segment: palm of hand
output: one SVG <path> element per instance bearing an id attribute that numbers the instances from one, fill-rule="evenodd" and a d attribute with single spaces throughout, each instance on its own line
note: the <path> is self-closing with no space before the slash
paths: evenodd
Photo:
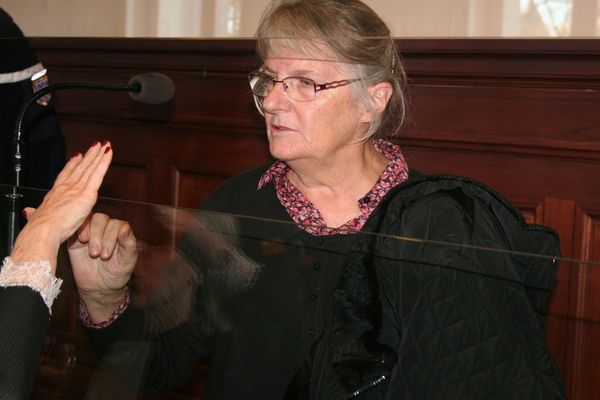
<path id="1" fill-rule="evenodd" d="M 111 291 L 120 290 L 126 286 L 137 260 L 137 249 L 133 235 L 129 230 L 125 239 L 126 245 L 117 243 L 112 252 L 106 253 L 96 250 L 87 243 L 82 241 L 78 238 L 73 238 L 68 247 L 74 277 L 80 291 L 86 292 Z"/>
<path id="2" fill-rule="evenodd" d="M 68 247 L 73 273 L 79 290 L 84 292 L 99 291 L 112 291 L 119 290 L 125 287 L 129 280 L 137 258 L 137 252 L 126 257 L 122 256 L 117 247 L 108 257 L 97 255 L 90 255 L 90 251 L 88 244 L 75 239 Z"/>

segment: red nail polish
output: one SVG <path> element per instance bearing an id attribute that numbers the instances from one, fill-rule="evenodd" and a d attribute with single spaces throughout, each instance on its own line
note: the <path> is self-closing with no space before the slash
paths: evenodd
<path id="1" fill-rule="evenodd" d="M 110 146 L 106 148 L 104 152 L 105 154 L 109 152 L 110 150 L 111 152 L 111 147 Z"/>
<path id="2" fill-rule="evenodd" d="M 74 158 L 79 156 L 82 154 L 79 152 L 74 152 L 71 156 L 71 158 Z"/>
<path id="3" fill-rule="evenodd" d="M 96 140 L 92 142 L 90 146 L 91 147 L 93 147 L 99 144 L 99 141 Z"/>
<path id="4" fill-rule="evenodd" d="M 101 145 L 103 146 L 107 144 L 108 142 L 109 141 L 105 139 L 101 141 Z"/>
<path id="5" fill-rule="evenodd" d="M 24 208 L 21 213 L 22 218 L 27 219 L 27 212 Z"/>

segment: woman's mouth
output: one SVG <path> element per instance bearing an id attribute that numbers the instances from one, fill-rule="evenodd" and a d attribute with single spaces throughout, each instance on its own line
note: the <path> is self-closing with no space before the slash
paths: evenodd
<path id="1" fill-rule="evenodd" d="M 276 134 L 283 134 L 291 131 L 293 130 L 285 126 L 276 124 L 272 124 L 271 127 L 271 133 Z"/>

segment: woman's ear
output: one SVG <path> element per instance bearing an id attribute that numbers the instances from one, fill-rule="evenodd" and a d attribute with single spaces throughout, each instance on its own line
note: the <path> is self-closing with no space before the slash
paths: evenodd
<path id="1" fill-rule="evenodd" d="M 393 92 L 392 85 L 388 82 L 380 82 L 380 83 L 370 86 L 368 90 L 373 105 L 378 113 L 383 113 Z"/>
<path id="2" fill-rule="evenodd" d="M 363 123 L 371 123 L 373 116 L 371 113 L 374 108 L 375 113 L 379 114 L 383 113 L 392 94 L 393 90 L 392 85 L 388 82 L 381 82 L 379 83 L 368 87 L 368 93 L 373 109 L 370 110 L 367 108 L 365 108 L 364 113 L 362 120 Z"/>

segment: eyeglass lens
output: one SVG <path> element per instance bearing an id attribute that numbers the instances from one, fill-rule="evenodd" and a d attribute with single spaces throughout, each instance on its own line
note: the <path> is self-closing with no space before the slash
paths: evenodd
<path id="1" fill-rule="evenodd" d="M 264 74 L 255 74 L 252 78 L 250 83 L 254 94 L 260 97 L 266 97 L 274 87 L 276 83 L 281 83 L 286 94 L 290 99 L 298 101 L 309 101 L 315 99 L 315 82 L 309 79 L 300 77 L 287 77 L 281 81 L 277 81 L 268 75 Z"/>

